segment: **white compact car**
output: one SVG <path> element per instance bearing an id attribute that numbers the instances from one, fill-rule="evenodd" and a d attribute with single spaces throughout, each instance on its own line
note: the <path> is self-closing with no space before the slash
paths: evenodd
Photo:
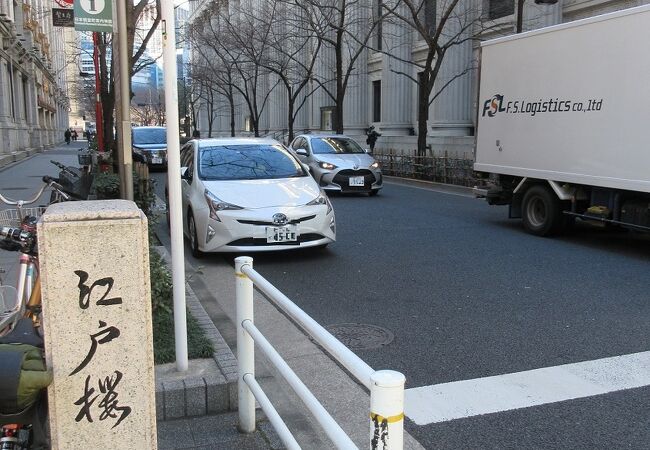
<path id="1" fill-rule="evenodd" d="M 190 141 L 181 148 L 181 175 L 184 233 L 189 237 L 193 254 L 198 257 L 203 252 L 240 252 L 286 250 L 310 247 L 324 247 L 336 240 L 336 227 L 334 211 L 328 198 L 309 173 L 305 166 L 288 150 L 275 140 L 254 138 L 221 138 Z"/>

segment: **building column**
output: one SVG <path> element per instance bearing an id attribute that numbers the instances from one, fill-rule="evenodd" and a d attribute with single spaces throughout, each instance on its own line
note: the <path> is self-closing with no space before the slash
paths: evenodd
<path id="1" fill-rule="evenodd" d="M 472 43 L 470 39 L 449 49 L 446 54 L 432 93 L 433 96 L 447 83 L 455 77 L 457 78 L 444 88 L 442 92 L 434 102 L 430 110 L 430 136 L 465 136 L 473 134 L 472 109 L 472 77 L 477 69 L 477 63 L 473 57 Z M 463 0 L 457 7 L 459 17 L 471 20 L 471 0 Z M 446 36 L 461 32 L 463 24 L 450 21 L 447 26 Z M 469 38 L 471 33 L 471 26 L 463 32 L 463 37 Z"/>
<path id="2" fill-rule="evenodd" d="M 353 135 L 363 135 L 369 124 L 368 110 L 368 85 L 369 81 L 368 72 L 368 61 L 369 51 L 364 49 L 355 63 L 355 68 L 349 80 L 344 101 L 344 130 L 346 134 Z M 367 25 L 371 10 L 361 6 L 357 6 L 351 13 L 349 30 L 355 35 L 360 37 L 365 36 L 368 32 Z"/>
<path id="3" fill-rule="evenodd" d="M 381 122 L 380 126 L 382 134 L 389 136 L 400 136 L 409 135 L 413 126 L 411 106 L 412 92 L 414 85 L 413 81 L 404 74 L 414 76 L 414 66 L 410 64 L 412 48 L 412 32 L 408 26 L 401 22 L 392 20 L 384 22 L 382 31 L 384 51 L 393 56 L 383 55 L 383 62 L 381 84 Z M 410 13 L 403 5 L 398 7 L 400 13 L 407 17 Z"/>

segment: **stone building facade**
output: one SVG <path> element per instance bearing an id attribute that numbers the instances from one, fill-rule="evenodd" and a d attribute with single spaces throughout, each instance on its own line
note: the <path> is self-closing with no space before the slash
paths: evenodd
<path id="1" fill-rule="evenodd" d="M 55 4 L 49 0 L 0 0 L 0 143 L 0 166 L 8 164 L 63 140 L 63 131 L 68 125 L 68 102 L 65 67 L 65 52 L 63 28 L 52 26 L 51 9 Z"/>
<path id="2" fill-rule="evenodd" d="M 559 0 L 554 4 L 537 4 L 532 0 L 460 0 L 457 10 L 466 18 L 471 16 L 474 23 L 472 27 L 451 24 L 448 33 L 461 33 L 468 37 L 475 37 L 451 48 L 446 54 L 437 82 L 438 86 L 449 83 L 434 100 L 429 109 L 427 142 L 435 152 L 446 151 L 452 154 L 472 157 L 475 131 L 480 41 L 512 34 L 516 31 L 518 5 L 522 5 L 522 32 L 648 3 L 648 0 Z M 417 146 L 417 102 L 418 86 L 413 80 L 418 78 L 417 67 L 410 62 L 423 60 L 426 47 L 414 31 L 395 21 L 386 21 L 381 28 L 381 35 L 370 40 L 376 48 L 378 38 L 382 43 L 382 52 L 366 49 L 357 61 L 355 71 L 347 90 L 344 106 L 344 132 L 365 143 L 365 130 L 373 124 L 382 134 L 375 148 L 414 151 Z M 314 85 L 315 92 L 307 97 L 295 124 L 296 132 L 321 132 L 330 129 L 333 100 Z M 277 87 L 275 78 L 270 74 L 258 96 L 264 96 L 270 86 L 275 86 L 261 120 L 260 134 L 286 139 L 286 92 Z M 248 134 L 247 113 L 240 98 L 236 106 L 236 128 L 238 134 Z M 230 118 L 227 114 L 219 114 L 213 127 L 213 136 L 228 135 Z M 202 16 L 211 2 L 190 2 L 190 22 L 205 20 Z M 314 70 L 316 75 L 331 69 L 333 62 L 330 54 L 323 52 Z M 201 107 L 198 120 L 202 137 L 207 136 L 207 111 Z M 398 0 L 364 0 L 367 14 L 374 14 L 382 1 L 386 2 Z M 244 8 L 254 0 L 240 0 L 229 2 Z M 228 111 L 228 107 L 223 99 L 217 111 Z M 446 2 L 438 1 L 438 15 Z M 354 30 L 360 37 L 364 30 Z"/>

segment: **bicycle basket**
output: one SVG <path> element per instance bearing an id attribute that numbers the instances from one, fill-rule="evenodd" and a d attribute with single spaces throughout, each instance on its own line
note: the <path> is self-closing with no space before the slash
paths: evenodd
<path id="1" fill-rule="evenodd" d="M 7 227 L 21 227 L 21 219 L 27 216 L 33 216 L 38 218 L 42 215 L 46 208 L 47 207 L 25 207 L 20 209 L 15 208 L 7 209 L 0 211 L 0 226 Z"/>

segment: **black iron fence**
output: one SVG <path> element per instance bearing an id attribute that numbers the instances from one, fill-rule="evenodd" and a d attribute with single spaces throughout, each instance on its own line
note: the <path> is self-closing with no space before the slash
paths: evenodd
<path id="1" fill-rule="evenodd" d="M 422 156 L 414 155 L 406 151 L 386 150 L 377 150 L 372 155 L 382 164 L 382 171 L 384 175 L 424 180 L 469 187 L 476 185 L 476 178 L 473 169 L 473 158 L 471 154 L 463 154 L 462 157 L 456 156 L 450 157 L 447 151 L 437 154 Z"/>

